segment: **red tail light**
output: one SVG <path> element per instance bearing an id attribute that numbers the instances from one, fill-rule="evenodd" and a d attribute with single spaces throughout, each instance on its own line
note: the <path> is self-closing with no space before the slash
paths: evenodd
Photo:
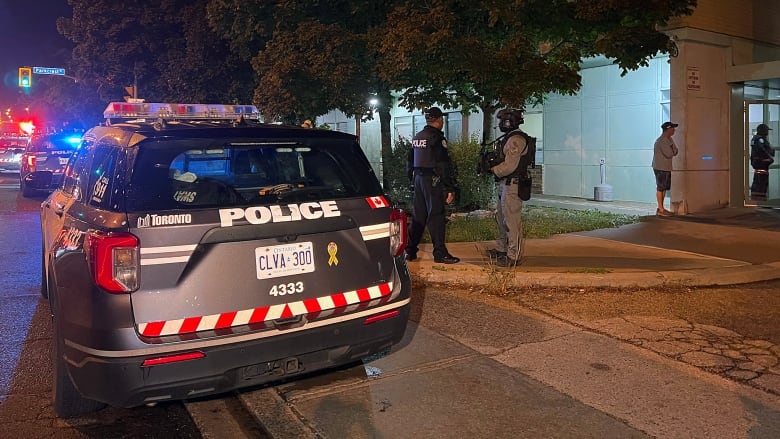
<path id="1" fill-rule="evenodd" d="M 390 251 L 393 256 L 399 256 L 403 255 L 407 242 L 407 217 L 405 212 L 400 209 L 392 209 L 390 216 Z"/>
<path id="2" fill-rule="evenodd" d="M 36 161 L 37 157 L 34 155 L 27 155 L 26 158 L 26 163 L 31 173 L 35 171 Z"/>
<path id="3" fill-rule="evenodd" d="M 396 317 L 400 315 L 400 312 L 397 310 L 387 312 L 383 313 L 374 315 L 369 317 L 364 320 L 364 325 L 368 325 L 380 321 Z"/>
<path id="4" fill-rule="evenodd" d="M 111 293 L 125 293 L 135 291 L 139 285 L 139 273 L 140 269 L 139 252 L 139 241 L 137 237 L 128 233 L 112 233 L 90 232 L 86 236 L 84 245 L 93 279 L 98 286 Z"/>
<path id="5" fill-rule="evenodd" d="M 149 358 L 145 359 L 142 364 L 142 367 L 149 367 L 159 365 L 191 360 L 196 359 L 205 358 L 205 354 L 199 351 L 190 352 L 161 357 Z"/>

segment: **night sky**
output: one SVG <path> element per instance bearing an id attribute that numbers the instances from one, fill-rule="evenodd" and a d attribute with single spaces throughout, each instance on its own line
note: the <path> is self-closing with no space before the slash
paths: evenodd
<path id="1" fill-rule="evenodd" d="M 39 67 L 65 67 L 64 63 L 71 57 L 72 44 L 56 31 L 56 19 L 62 16 L 70 17 L 72 10 L 66 0 L 0 0 L 0 79 L 0 107 L 15 104 L 20 90 L 18 86 L 18 68 L 22 66 Z"/>

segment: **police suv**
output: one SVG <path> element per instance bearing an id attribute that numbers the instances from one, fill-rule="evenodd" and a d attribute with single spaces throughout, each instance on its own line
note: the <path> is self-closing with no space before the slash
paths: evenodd
<path id="1" fill-rule="evenodd" d="M 69 160 L 81 140 L 81 134 L 73 131 L 34 136 L 30 141 L 21 158 L 20 173 L 20 187 L 23 197 L 29 197 L 34 196 L 40 191 L 50 192 L 61 184 L 64 171 Z"/>
<path id="2" fill-rule="evenodd" d="M 59 417 L 74 417 L 108 405 L 126 407 L 205 396 L 353 362 L 385 350 L 402 339 L 409 316 L 410 278 L 403 256 L 406 239 L 406 214 L 392 207 L 354 136 L 345 133 L 260 123 L 254 106 L 142 103 L 111 103 L 106 110 L 107 125 L 89 129 L 67 166 L 62 184 L 42 204 L 42 295 L 49 298 L 53 318 L 54 408 Z"/>

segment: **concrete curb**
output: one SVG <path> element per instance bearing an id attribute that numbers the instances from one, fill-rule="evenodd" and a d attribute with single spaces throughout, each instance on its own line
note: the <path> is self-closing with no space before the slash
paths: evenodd
<path id="1" fill-rule="evenodd" d="M 520 268 L 514 270 L 486 265 L 462 264 L 447 265 L 421 261 L 407 264 L 411 274 L 427 282 L 454 283 L 464 285 L 482 286 L 501 281 L 507 286 L 577 287 L 652 287 L 668 285 L 709 286 L 742 284 L 780 279 L 780 262 L 756 265 L 736 261 L 735 266 L 686 270 L 613 272 L 603 273 L 573 272 L 542 272 L 524 271 Z"/>

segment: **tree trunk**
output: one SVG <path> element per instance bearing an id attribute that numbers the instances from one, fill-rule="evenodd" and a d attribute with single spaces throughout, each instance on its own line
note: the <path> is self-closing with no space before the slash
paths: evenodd
<path id="1" fill-rule="evenodd" d="M 495 111 L 498 109 L 498 106 L 493 104 L 486 104 L 480 106 L 483 116 L 482 139 L 482 144 L 487 143 L 492 139 L 493 120 Z"/>
<path id="2" fill-rule="evenodd" d="M 380 92 L 378 95 L 380 102 L 378 109 L 377 108 L 380 122 L 381 156 L 382 160 L 382 169 L 385 170 L 385 163 L 389 163 L 392 157 L 392 144 L 391 129 L 390 125 L 391 119 L 390 109 L 392 108 L 393 100 L 391 93 L 388 91 L 384 92 Z M 387 182 L 384 176 L 385 172 L 383 170 L 383 187 L 387 187 Z"/>

